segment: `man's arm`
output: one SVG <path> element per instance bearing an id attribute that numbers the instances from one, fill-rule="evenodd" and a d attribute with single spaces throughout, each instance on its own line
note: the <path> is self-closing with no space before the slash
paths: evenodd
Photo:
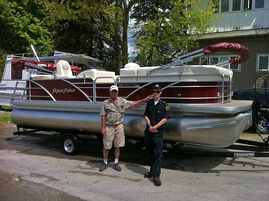
<path id="1" fill-rule="evenodd" d="M 151 128 L 151 124 L 149 119 L 146 115 L 145 117 L 145 120 L 149 128 L 150 126 Z"/>
<path id="2" fill-rule="evenodd" d="M 105 122 L 105 116 L 102 116 L 101 121 L 101 125 L 102 127 L 101 131 L 102 135 L 104 135 L 105 137 L 106 133 Z"/>
<path id="3" fill-rule="evenodd" d="M 153 129 L 157 129 L 156 130 L 167 122 L 167 118 L 163 118 L 159 123 L 154 126 L 153 125 Z"/>
<path id="4" fill-rule="evenodd" d="M 140 100 L 134 101 L 134 105 L 137 105 L 143 103 L 141 102 L 145 102 L 148 101 L 152 99 L 151 95 L 150 95 L 145 98 Z"/>
<path id="5" fill-rule="evenodd" d="M 146 115 L 145 118 L 147 124 L 149 128 L 149 131 L 153 133 L 157 133 L 158 132 L 158 128 L 162 126 L 162 125 L 166 123 L 167 119 L 168 118 L 163 118 L 159 123 L 154 126 L 152 126 L 148 117 Z"/>

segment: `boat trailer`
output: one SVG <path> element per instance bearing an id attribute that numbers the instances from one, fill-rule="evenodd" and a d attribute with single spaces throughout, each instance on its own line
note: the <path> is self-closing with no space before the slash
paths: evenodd
<path id="1" fill-rule="evenodd" d="M 164 142 L 164 149 L 163 151 L 168 153 L 186 156 L 211 157 L 233 157 L 237 158 L 242 157 L 269 157 L 269 134 L 265 138 L 258 133 L 262 140 L 262 142 L 256 141 L 251 140 L 239 139 L 232 145 L 228 147 L 224 148 L 203 147 L 198 145 L 193 145 L 178 143 L 168 142 Z M 50 137 L 54 138 L 58 140 L 62 143 L 62 149 L 65 154 L 70 155 L 74 155 L 78 153 L 80 147 L 85 141 L 94 140 L 101 140 L 102 136 L 93 135 L 87 134 L 82 135 L 71 133 L 67 133 L 51 131 L 37 130 L 35 129 L 17 128 L 17 131 L 12 134 L 16 135 L 42 137 Z M 126 143 L 137 144 L 136 148 L 144 149 L 143 139 L 141 138 L 139 139 L 126 139 Z"/>

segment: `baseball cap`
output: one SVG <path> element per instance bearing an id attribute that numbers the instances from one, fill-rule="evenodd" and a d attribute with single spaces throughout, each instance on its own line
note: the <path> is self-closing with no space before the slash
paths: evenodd
<path id="1" fill-rule="evenodd" d="M 161 86 L 158 84 L 157 84 L 153 86 L 153 89 L 160 89 L 158 90 L 162 91 Z"/>
<path id="2" fill-rule="evenodd" d="M 110 91 L 117 90 L 115 91 L 119 91 L 117 86 L 116 85 L 112 85 L 110 88 Z"/>

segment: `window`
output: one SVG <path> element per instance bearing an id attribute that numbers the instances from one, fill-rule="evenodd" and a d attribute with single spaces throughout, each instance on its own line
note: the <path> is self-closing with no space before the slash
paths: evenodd
<path id="1" fill-rule="evenodd" d="M 255 0 L 255 9 L 264 8 L 264 0 Z"/>
<path id="2" fill-rule="evenodd" d="M 269 65 L 268 67 L 269 61 L 268 63 L 269 59 L 269 55 L 257 55 L 258 59 L 257 57 L 258 65 L 257 63 L 258 69 L 258 71 L 265 71 L 269 70 Z"/>
<path id="3" fill-rule="evenodd" d="M 229 0 L 221 0 L 221 12 L 229 12 Z"/>
<path id="4" fill-rule="evenodd" d="M 239 70 L 239 64 L 235 65 L 230 66 L 230 69 L 233 70 Z M 238 57 L 233 56 L 232 55 L 230 59 L 233 59 Z"/>
<path id="5" fill-rule="evenodd" d="M 241 0 L 233 0 L 232 11 L 240 11 L 241 7 L 240 9 L 241 5 Z"/>
<path id="6" fill-rule="evenodd" d="M 204 57 L 200 57 L 200 64 L 203 65 L 214 65 L 225 62 L 227 62 L 231 59 L 239 57 L 237 56 L 230 55 L 226 55 L 224 56 L 214 56 Z M 230 68 L 231 70 L 238 71 L 240 70 L 240 66 L 242 65 L 238 64 L 240 65 L 236 65 L 230 66 L 229 64 L 223 65 L 225 64 L 221 65 L 222 68 L 226 68 L 228 69 Z"/>
<path id="7" fill-rule="evenodd" d="M 241 3 L 243 3 L 242 0 L 220 0 L 220 10 L 221 12 L 225 12 L 240 11 L 241 9 Z M 251 3 L 250 1 L 252 0 L 244 0 L 244 6 L 246 6 L 246 4 Z"/>
<path id="8" fill-rule="evenodd" d="M 214 65 L 218 63 L 219 63 L 218 59 L 219 61 L 218 57 L 210 57 L 209 61 L 209 65 Z"/>
<path id="9" fill-rule="evenodd" d="M 220 63 L 224 62 L 229 61 L 229 57 L 220 57 Z M 227 65 L 221 66 L 224 68 L 229 68 L 229 67 L 228 63 Z"/>
<path id="10" fill-rule="evenodd" d="M 244 9 L 247 10 L 251 10 L 252 6 L 252 0 L 244 0 Z"/>

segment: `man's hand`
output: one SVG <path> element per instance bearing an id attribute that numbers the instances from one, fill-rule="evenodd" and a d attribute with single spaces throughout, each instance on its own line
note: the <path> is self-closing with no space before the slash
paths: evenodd
<path id="1" fill-rule="evenodd" d="M 153 126 L 151 126 L 150 128 L 149 126 L 149 131 L 153 133 L 157 133 L 158 131 L 158 129 Z"/>
<path id="2" fill-rule="evenodd" d="M 102 128 L 101 132 L 103 136 L 106 136 L 106 129 L 104 128 Z"/>
<path id="3" fill-rule="evenodd" d="M 152 99 L 152 95 L 147 96 L 144 100 L 144 101 L 148 101 Z"/>

